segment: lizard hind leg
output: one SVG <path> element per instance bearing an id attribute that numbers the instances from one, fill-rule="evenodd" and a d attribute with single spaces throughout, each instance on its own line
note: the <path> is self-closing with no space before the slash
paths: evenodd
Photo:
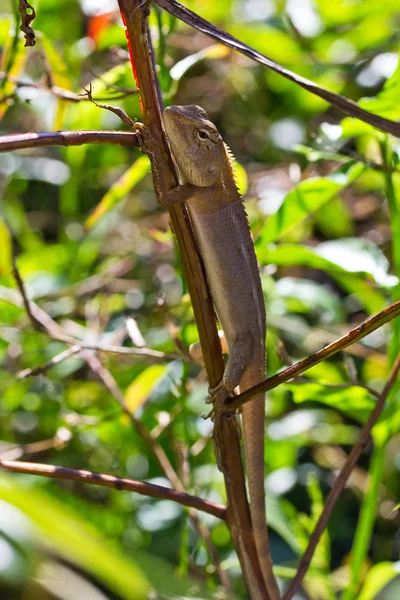
<path id="1" fill-rule="evenodd" d="M 248 335 L 242 335 L 235 338 L 234 342 L 229 344 L 229 353 L 222 380 L 215 388 L 209 390 L 209 395 L 207 403 L 212 403 L 214 407 L 214 414 L 224 410 L 224 402 L 234 391 L 238 387 L 243 376 L 249 365 L 251 359 L 253 344 L 252 336 Z"/>

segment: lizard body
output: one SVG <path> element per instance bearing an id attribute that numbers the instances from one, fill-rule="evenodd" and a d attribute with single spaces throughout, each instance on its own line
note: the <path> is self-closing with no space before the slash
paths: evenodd
<path id="1" fill-rule="evenodd" d="M 211 393 L 211 400 L 216 408 L 239 385 L 242 392 L 265 378 L 265 349 L 266 319 L 264 301 L 257 261 L 244 206 L 236 185 L 230 152 L 204 110 L 197 106 L 172 106 L 164 110 L 164 120 L 167 136 L 179 175 L 180 185 L 173 190 L 167 190 L 160 170 L 145 139 L 142 145 L 151 158 L 154 183 L 159 200 L 166 205 L 187 200 L 187 206 L 204 265 L 214 305 L 225 335 L 228 347 L 228 358 L 221 383 Z M 280 597 L 278 588 L 272 571 L 266 522 L 264 488 L 264 396 L 260 395 L 244 406 L 242 413 L 246 467 L 250 497 L 250 510 L 257 551 L 266 586 L 273 600 Z"/>

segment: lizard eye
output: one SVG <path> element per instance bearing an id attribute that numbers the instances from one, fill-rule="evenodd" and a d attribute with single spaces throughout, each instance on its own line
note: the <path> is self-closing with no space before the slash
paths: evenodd
<path id="1" fill-rule="evenodd" d="M 204 130 L 200 129 L 197 130 L 197 134 L 199 138 L 199 139 L 204 140 L 209 138 L 209 137 L 208 133 Z"/>

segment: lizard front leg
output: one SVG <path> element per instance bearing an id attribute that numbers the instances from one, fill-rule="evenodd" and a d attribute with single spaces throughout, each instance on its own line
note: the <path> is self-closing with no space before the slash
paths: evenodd
<path id="1" fill-rule="evenodd" d="M 160 206 L 167 207 L 187 201 L 193 196 L 198 186 L 190 184 L 179 185 L 173 189 L 169 189 L 165 174 L 165 170 L 161 164 L 160 157 L 160 150 L 149 128 L 140 123 L 135 123 L 133 130 L 136 134 L 142 152 L 148 155 L 151 163 L 154 187 L 155 193 Z"/>

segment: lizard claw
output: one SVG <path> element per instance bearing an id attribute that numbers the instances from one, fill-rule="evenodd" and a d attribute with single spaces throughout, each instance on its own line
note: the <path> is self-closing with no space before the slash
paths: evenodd
<path id="1" fill-rule="evenodd" d="M 152 145 L 153 140 L 151 132 L 148 127 L 141 123 L 135 123 L 132 129 L 135 134 L 136 134 L 139 145 L 142 152 L 146 154 L 150 154 L 152 149 Z"/>
<path id="2" fill-rule="evenodd" d="M 213 406 L 212 410 L 207 414 L 205 418 L 211 418 L 214 422 L 222 413 L 226 412 L 225 401 L 230 395 L 230 391 L 225 387 L 223 380 L 215 387 L 209 389 L 209 393 L 208 397 L 206 401 L 207 404 L 212 404 Z"/>

